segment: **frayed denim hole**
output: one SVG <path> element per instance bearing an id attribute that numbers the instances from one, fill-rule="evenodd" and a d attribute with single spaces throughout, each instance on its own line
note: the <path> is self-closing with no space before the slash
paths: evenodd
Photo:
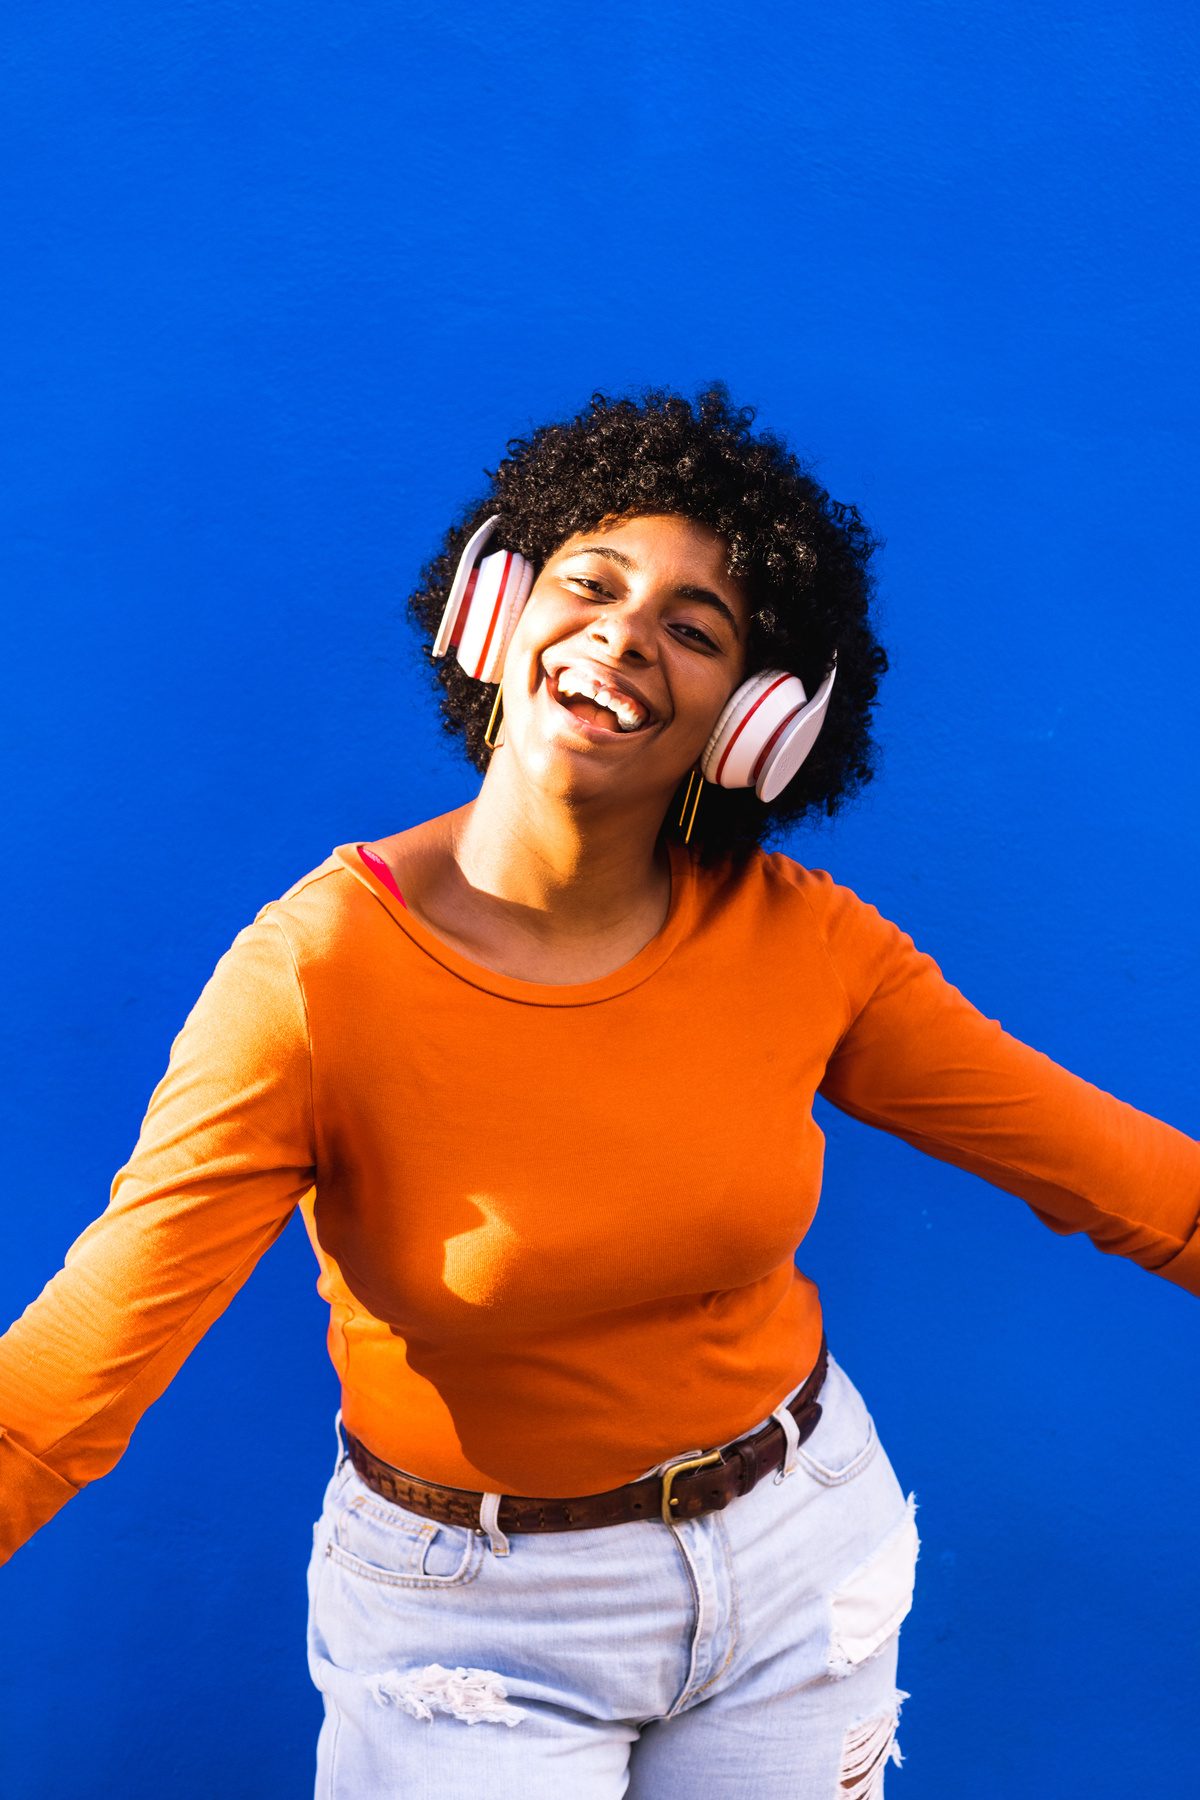
<path id="1" fill-rule="evenodd" d="M 909 1695 L 897 1689 L 893 1706 L 890 1711 L 850 1726 L 845 1734 L 837 1793 L 838 1800 L 883 1800 L 885 1771 L 889 1761 L 900 1767 L 903 1761 L 896 1738 L 900 1707 Z"/>
<path id="2" fill-rule="evenodd" d="M 525 1710 L 508 1704 L 506 1683 L 496 1672 L 459 1667 L 452 1670 L 435 1663 L 423 1669 L 393 1670 L 365 1677 L 368 1691 L 379 1707 L 398 1706 L 413 1718 L 430 1725 L 436 1714 L 446 1714 L 473 1727 L 483 1722 L 514 1727 L 526 1717 Z"/>
<path id="3" fill-rule="evenodd" d="M 910 1495 L 901 1519 L 876 1548 L 834 1589 L 830 1599 L 831 1622 L 828 1675 L 841 1679 L 878 1653 L 894 1636 L 911 1609 L 916 1566 L 920 1545 L 915 1523 L 915 1496 Z"/>

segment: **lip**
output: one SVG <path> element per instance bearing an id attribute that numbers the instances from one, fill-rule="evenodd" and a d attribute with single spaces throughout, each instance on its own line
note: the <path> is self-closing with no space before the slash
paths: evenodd
<path id="1" fill-rule="evenodd" d="M 594 741 L 642 738 L 663 722 L 659 712 L 640 688 L 610 666 L 594 658 L 571 656 L 563 656 L 552 660 L 540 658 L 540 666 L 548 697 L 553 704 L 571 719 L 573 727 Z M 566 668 L 584 669 L 595 676 L 597 681 L 624 694 L 647 714 L 646 722 L 635 731 L 625 732 L 595 725 L 575 715 L 558 697 L 557 676 Z"/>

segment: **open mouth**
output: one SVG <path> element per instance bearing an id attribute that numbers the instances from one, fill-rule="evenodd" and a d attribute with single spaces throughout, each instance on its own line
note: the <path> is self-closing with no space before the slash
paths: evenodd
<path id="1" fill-rule="evenodd" d="M 643 729 L 653 721 L 653 716 L 644 702 L 627 690 L 583 667 L 569 665 L 553 673 L 547 672 L 551 696 L 575 717 L 597 729 L 623 734 L 631 734 Z"/>

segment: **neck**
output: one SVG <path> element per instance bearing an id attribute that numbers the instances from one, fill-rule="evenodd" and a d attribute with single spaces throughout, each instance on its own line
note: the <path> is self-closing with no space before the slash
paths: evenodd
<path id="1" fill-rule="evenodd" d="M 387 856 L 412 915 L 474 962 L 518 979 L 551 984 L 587 983 L 626 965 L 663 928 L 671 897 L 670 861 L 658 838 L 668 794 L 568 799 L 532 787 L 502 748 L 493 758 L 475 802 L 376 845 Z"/>
<path id="2" fill-rule="evenodd" d="M 529 786 L 514 759 L 501 751 L 494 756 L 477 799 L 453 818 L 453 855 L 463 878 L 482 903 L 489 900 L 519 921 L 525 932 L 548 944 L 623 934 L 651 913 L 656 915 L 649 937 L 661 924 L 669 894 L 668 861 L 658 842 L 665 803 L 663 795 L 566 799 Z"/>

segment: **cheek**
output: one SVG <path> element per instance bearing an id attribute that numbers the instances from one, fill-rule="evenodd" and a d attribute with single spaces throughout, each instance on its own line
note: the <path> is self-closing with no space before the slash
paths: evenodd
<path id="1" fill-rule="evenodd" d="M 561 597 L 538 596 L 536 587 L 521 616 L 506 653 L 505 674 L 507 679 L 520 679 L 518 671 L 527 672 L 530 689 L 537 684 L 541 673 L 541 657 L 548 648 L 560 646 L 578 634 L 583 628 L 574 608 L 562 604 Z"/>
<path id="2" fill-rule="evenodd" d="M 676 718 L 677 724 L 692 738 L 696 739 L 700 749 L 706 743 L 737 684 L 730 677 L 727 671 L 719 673 L 710 670 L 705 672 L 707 679 L 692 681 L 680 695 Z"/>

